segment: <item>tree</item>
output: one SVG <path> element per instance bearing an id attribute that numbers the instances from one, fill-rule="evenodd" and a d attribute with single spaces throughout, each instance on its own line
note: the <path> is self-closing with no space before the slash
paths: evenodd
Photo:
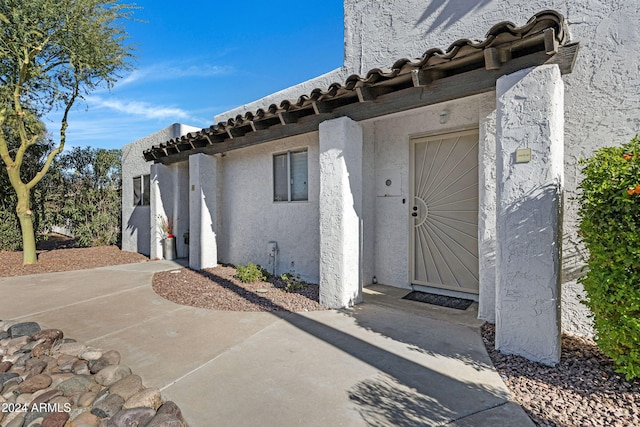
<path id="1" fill-rule="evenodd" d="M 133 9 L 128 5 L 118 4 L 116 0 L 3 0 L 0 4 L 0 156 L 5 165 L 10 183 L 17 196 L 16 212 L 21 226 L 24 265 L 37 262 L 30 196 L 31 191 L 44 177 L 56 156 L 64 149 L 69 112 L 76 101 L 99 87 L 111 87 L 119 77 L 119 72 L 129 68 L 129 60 L 132 56 L 131 47 L 125 44 L 126 33 L 122 25 L 123 20 L 130 17 Z M 42 138 L 43 130 L 32 125 L 53 108 L 59 108 L 63 111 L 59 133 L 59 145 L 49 152 L 41 168 L 32 176 L 25 178 L 20 173 L 27 150 Z M 8 145 L 7 128 L 18 137 L 19 145 L 13 152 Z"/>
<path id="2" fill-rule="evenodd" d="M 60 173 L 59 186 L 57 191 L 52 192 L 57 200 L 50 200 L 48 204 L 50 210 L 56 213 L 56 221 L 61 224 L 68 222 L 78 244 L 82 246 L 93 246 L 117 244 L 121 234 L 121 216 L 120 212 L 121 198 L 121 151 L 116 149 L 110 150 L 87 148 L 76 148 L 60 157 L 57 161 L 56 173 Z"/>

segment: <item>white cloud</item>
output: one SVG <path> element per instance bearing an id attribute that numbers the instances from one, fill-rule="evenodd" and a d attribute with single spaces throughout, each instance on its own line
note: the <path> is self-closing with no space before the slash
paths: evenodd
<path id="1" fill-rule="evenodd" d="M 122 113 L 140 116 L 146 119 L 189 119 L 190 115 L 183 109 L 171 107 L 156 106 L 149 103 L 137 101 L 107 100 L 97 97 L 90 97 L 86 99 L 88 104 L 97 108 L 107 108 Z"/>
<path id="2" fill-rule="evenodd" d="M 139 82 L 147 83 L 153 81 L 162 81 L 179 79 L 193 77 L 211 77 L 228 74 L 232 72 L 233 68 L 229 66 L 223 66 L 208 64 L 184 64 L 160 63 L 134 70 L 131 74 L 125 77 L 117 83 L 118 88 L 127 85 Z"/>

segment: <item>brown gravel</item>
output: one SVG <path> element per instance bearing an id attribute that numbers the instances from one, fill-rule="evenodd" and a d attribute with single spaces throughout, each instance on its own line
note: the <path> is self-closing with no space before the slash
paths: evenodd
<path id="1" fill-rule="evenodd" d="M 50 241 L 38 246 L 42 248 L 64 247 L 60 249 L 38 250 L 38 264 L 23 266 L 23 252 L 0 251 L 0 277 L 18 276 L 24 275 L 77 270 L 123 264 L 135 263 L 148 261 L 147 257 L 137 253 L 121 251 L 117 246 L 108 246 L 85 248 L 74 248 L 72 242 L 65 243 Z"/>
<path id="2" fill-rule="evenodd" d="M 317 285 L 308 284 L 294 292 L 287 292 L 283 289 L 285 285 L 283 281 L 275 276 L 268 281 L 259 281 L 251 283 L 243 283 L 234 277 L 236 271 L 233 266 L 218 266 L 218 267 L 196 271 L 185 268 L 155 274 L 153 280 L 153 288 L 157 294 L 178 304 L 217 310 L 236 311 L 290 311 L 295 312 L 325 310 L 326 308 L 319 304 L 319 291 Z"/>
<path id="3" fill-rule="evenodd" d="M 485 324 L 482 331 L 484 341 L 490 357 L 506 385 L 534 422 L 540 426 L 640 426 L 640 380 L 626 381 L 623 376 L 614 372 L 612 362 L 597 347 L 593 340 L 581 337 L 563 334 L 561 361 L 555 368 L 532 362 L 522 357 L 502 354 L 494 349 L 495 325 Z"/>

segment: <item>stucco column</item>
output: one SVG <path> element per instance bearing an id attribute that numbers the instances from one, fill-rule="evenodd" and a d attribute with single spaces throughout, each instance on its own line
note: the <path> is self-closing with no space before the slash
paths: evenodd
<path id="1" fill-rule="evenodd" d="M 164 200 L 172 200 L 173 180 L 172 171 L 168 166 L 161 164 L 152 164 L 150 167 L 150 259 L 163 258 L 162 241 L 163 237 L 163 233 L 159 225 L 159 217 L 167 217 Z"/>
<path id="2" fill-rule="evenodd" d="M 363 133 L 360 125 L 346 116 L 321 123 L 319 127 L 319 149 L 320 185 L 319 205 L 320 235 L 320 262 L 319 266 L 320 280 L 320 303 L 331 308 L 343 308 L 362 301 L 362 265 L 361 261 L 362 245 L 362 205 L 363 183 L 362 177 L 363 155 Z"/>
<path id="3" fill-rule="evenodd" d="M 217 265 L 217 174 L 217 158 L 211 155 L 199 154 L 189 155 L 189 232 L 190 236 L 189 249 L 189 266 L 194 269 L 200 269 L 213 267 Z"/>
<path id="4" fill-rule="evenodd" d="M 562 235 L 561 216 L 563 176 L 564 90 L 559 69 L 555 64 L 522 70 L 497 80 L 497 140 L 496 301 L 496 348 L 505 353 L 520 355 L 552 366 L 560 361 L 560 298 L 561 250 Z"/>

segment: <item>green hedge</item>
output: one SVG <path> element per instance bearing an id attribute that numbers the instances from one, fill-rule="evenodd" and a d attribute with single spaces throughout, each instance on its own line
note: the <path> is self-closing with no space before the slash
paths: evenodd
<path id="1" fill-rule="evenodd" d="M 584 178 L 579 187 L 582 191 L 579 197 L 581 204 L 579 210 L 581 235 L 589 252 L 588 271 L 580 279 L 587 293 L 588 299 L 585 303 L 593 313 L 597 344 L 602 351 L 614 360 L 618 371 L 629 379 L 640 378 L 640 142 L 637 137 L 619 147 L 600 148 L 588 159 L 582 161 Z"/>

